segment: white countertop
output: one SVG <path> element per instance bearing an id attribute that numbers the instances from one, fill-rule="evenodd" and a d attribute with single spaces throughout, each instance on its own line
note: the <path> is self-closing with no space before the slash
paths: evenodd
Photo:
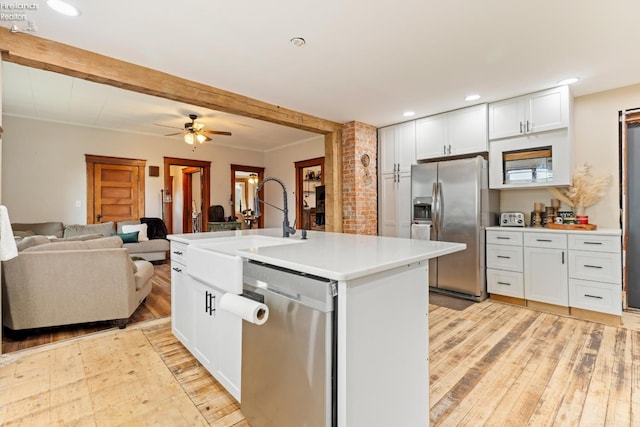
<path id="1" fill-rule="evenodd" d="M 442 242 L 373 236 L 312 231 L 308 231 L 307 240 L 301 241 L 301 230 L 288 238 L 299 242 L 274 246 L 237 249 L 233 247 L 225 251 L 223 243 L 217 250 L 277 266 L 286 268 L 335 280 L 350 280 L 436 257 L 464 250 L 467 245 L 460 243 Z M 215 243 L 216 239 L 252 235 L 259 235 L 281 237 L 282 229 L 267 229 L 168 235 L 167 239 L 191 245 L 206 245 Z"/>
<path id="2" fill-rule="evenodd" d="M 551 233 L 580 234 L 589 234 L 606 235 L 621 236 L 621 229 L 607 229 L 585 230 L 575 229 L 577 230 L 553 229 L 542 227 L 510 227 L 492 226 L 490 227 L 486 227 L 486 230 L 503 231 L 517 231 L 538 233 L 540 232 Z"/>

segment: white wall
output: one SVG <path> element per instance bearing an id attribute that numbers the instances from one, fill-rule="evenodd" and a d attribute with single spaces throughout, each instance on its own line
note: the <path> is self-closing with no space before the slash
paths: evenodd
<path id="1" fill-rule="evenodd" d="M 619 183 L 620 172 L 619 167 L 619 146 L 618 111 L 640 107 L 640 84 L 580 97 L 574 98 L 574 129 L 575 147 L 574 162 L 576 166 L 582 166 L 585 162 L 592 165 L 592 175 L 598 175 L 608 173 L 612 177 L 610 190 L 601 201 L 586 210 L 590 223 L 596 224 L 600 228 L 620 228 L 619 199 L 621 190 Z M 549 205 L 552 195 L 546 189 L 533 190 L 501 191 L 501 211 L 522 211 L 528 214 L 533 210 L 533 203 L 539 201 Z"/>
<path id="2" fill-rule="evenodd" d="M 4 203 L 8 208 L 12 222 L 62 221 L 68 224 L 86 222 L 86 171 L 85 154 L 142 159 L 147 160 L 146 164 L 160 167 L 160 177 L 149 177 L 146 171 L 145 216 L 161 217 L 161 190 L 163 186 L 163 156 L 211 161 L 211 204 L 221 204 L 228 210 L 229 193 L 231 188 L 230 175 L 230 164 L 234 163 L 262 167 L 264 163 L 264 153 L 216 146 L 215 143 L 201 145 L 194 151 L 178 137 L 170 138 L 131 134 L 122 132 L 96 129 L 15 117 L 5 115 L 2 151 L 2 172 L 1 189 Z M 81 207 L 75 207 L 76 201 L 80 201 Z"/>
<path id="3" fill-rule="evenodd" d="M 307 140 L 275 150 L 270 151 L 265 154 L 265 178 L 270 177 L 274 177 L 278 178 L 284 182 L 287 189 L 287 195 L 289 214 L 289 221 L 292 226 L 295 219 L 295 162 L 321 157 L 325 157 L 324 140 L 324 135 L 320 135 Z M 269 182 L 264 186 L 265 194 L 265 199 L 276 206 L 283 208 L 283 194 L 281 186 L 274 182 Z M 265 206 L 262 213 L 265 219 L 265 228 L 276 227 L 282 228 L 283 213 L 269 206 Z M 295 224 L 298 229 L 302 224 Z"/>

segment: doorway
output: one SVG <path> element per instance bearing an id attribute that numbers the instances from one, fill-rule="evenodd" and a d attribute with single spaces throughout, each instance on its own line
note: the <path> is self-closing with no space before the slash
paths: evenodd
<path id="1" fill-rule="evenodd" d="M 301 229 L 324 231 L 325 227 L 325 216 L 324 157 L 321 157 L 302 161 L 295 162 L 296 174 L 296 222 Z"/>
<path id="2" fill-rule="evenodd" d="M 173 229 L 182 228 L 181 233 L 194 232 L 207 229 L 208 215 L 206 207 L 210 205 L 210 174 L 211 162 L 176 158 L 164 157 L 164 182 L 162 207 L 164 220 L 169 234 L 177 232 Z M 193 223 L 193 212 L 199 215 Z M 179 185 L 175 185 L 177 180 L 181 181 Z M 194 200 L 197 202 L 194 210 Z M 187 227 L 183 226 L 187 220 Z M 189 180 L 189 184 L 184 183 Z"/>
<path id="3" fill-rule="evenodd" d="M 626 292 L 628 308 L 640 309 L 640 265 L 637 261 L 640 256 L 640 228 L 636 226 L 640 221 L 640 169 L 637 165 L 640 165 L 640 109 L 621 111 L 620 130 L 621 192 L 621 199 L 623 239 L 623 253 L 625 257 L 623 265 L 623 278 L 624 288 L 622 292 Z"/>
<path id="4" fill-rule="evenodd" d="M 264 228 L 264 218 L 261 216 L 256 218 L 254 215 L 254 204 L 255 190 L 260 182 L 264 180 L 264 168 L 251 166 L 231 164 L 231 181 L 230 202 L 233 210 L 232 214 L 244 222 L 243 228 Z M 259 195 L 262 200 L 264 196 L 262 188 Z"/>
<path id="5" fill-rule="evenodd" d="M 87 224 L 138 219 L 145 214 L 145 160 L 110 157 L 91 155 L 85 155 L 87 179 Z"/>

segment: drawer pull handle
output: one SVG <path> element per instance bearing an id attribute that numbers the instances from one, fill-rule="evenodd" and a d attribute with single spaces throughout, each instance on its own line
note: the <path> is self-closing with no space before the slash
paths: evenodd
<path id="1" fill-rule="evenodd" d="M 537 242 L 549 242 L 549 243 L 553 241 L 549 239 L 536 239 Z"/>
<path id="2" fill-rule="evenodd" d="M 172 268 L 172 269 L 177 272 L 179 273 L 182 272 L 182 269 L 175 267 Z"/>
<path id="3" fill-rule="evenodd" d="M 590 265 L 584 265 L 584 267 L 589 268 L 601 269 L 603 268 L 602 266 Z"/>
<path id="4" fill-rule="evenodd" d="M 501 285 L 504 285 L 511 286 L 511 283 L 498 281 L 497 283 Z"/>
<path id="5" fill-rule="evenodd" d="M 601 296 L 592 295 L 588 294 L 584 294 L 585 297 L 597 299 L 603 299 L 603 297 Z"/>
<path id="6" fill-rule="evenodd" d="M 508 237 L 498 236 L 496 238 L 500 240 L 509 240 L 512 238 Z"/>
<path id="7" fill-rule="evenodd" d="M 600 242 L 594 242 L 584 241 L 586 242 L 582 242 L 586 245 L 601 245 L 604 243 Z"/>
<path id="8" fill-rule="evenodd" d="M 183 255 L 183 252 L 181 251 L 173 251 L 174 254 L 179 255 Z"/>
<path id="9" fill-rule="evenodd" d="M 506 256 L 498 255 L 497 258 L 508 259 L 512 258 L 510 256 Z"/>

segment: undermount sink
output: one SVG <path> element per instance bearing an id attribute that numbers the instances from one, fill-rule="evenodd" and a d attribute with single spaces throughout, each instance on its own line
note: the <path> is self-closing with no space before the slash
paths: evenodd
<path id="1" fill-rule="evenodd" d="M 248 235 L 244 236 L 225 238 L 217 238 L 213 241 L 199 244 L 192 244 L 187 247 L 187 256 L 188 274 L 200 282 L 216 287 L 223 291 L 238 294 L 242 294 L 242 258 L 237 251 L 249 251 L 265 247 L 270 247 L 291 244 L 302 243 L 304 240 L 260 235 Z"/>

